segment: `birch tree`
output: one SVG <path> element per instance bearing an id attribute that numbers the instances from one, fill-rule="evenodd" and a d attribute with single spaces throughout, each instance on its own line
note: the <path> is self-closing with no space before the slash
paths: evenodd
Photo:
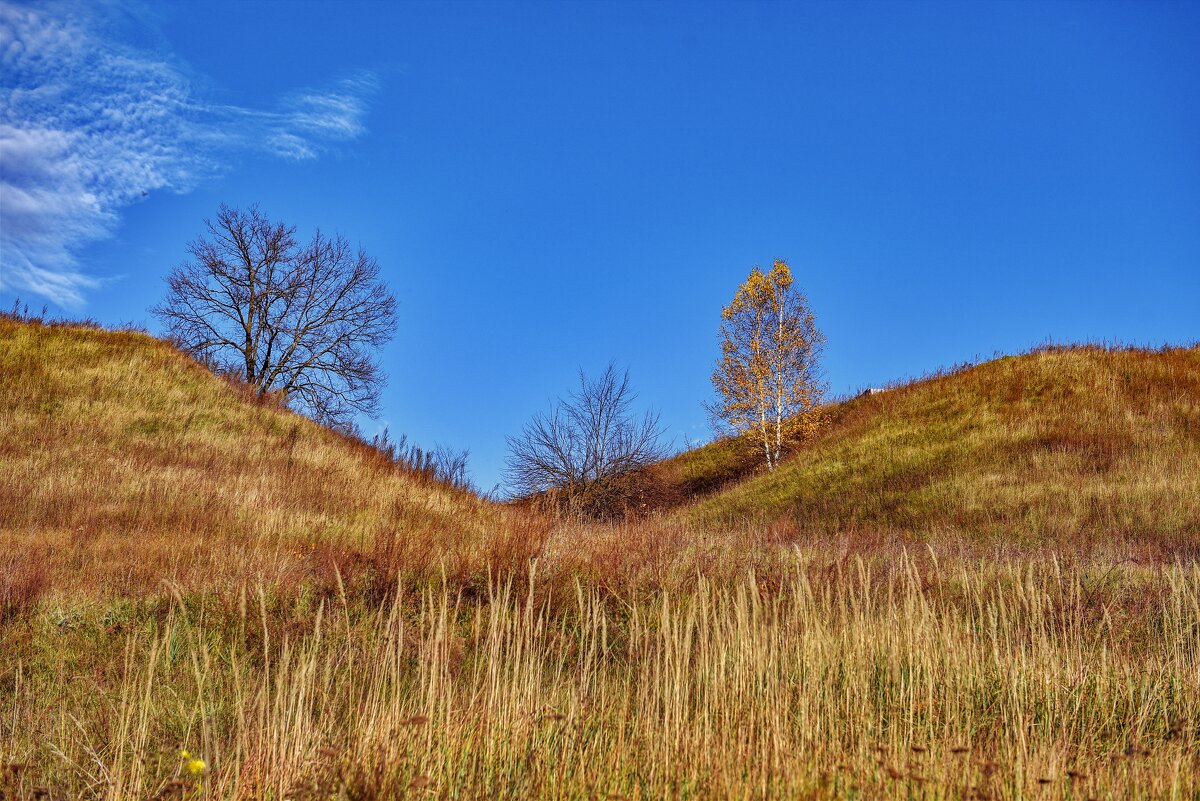
<path id="1" fill-rule="evenodd" d="M 337 425 L 348 424 L 356 412 L 375 413 L 384 378 L 375 354 L 394 334 L 396 301 L 380 279 L 378 263 L 361 249 L 354 249 L 342 235 L 329 238 L 318 231 L 306 245 L 297 241 L 294 227 L 270 220 L 255 207 L 246 212 L 221 205 L 215 220 L 205 220 L 207 233 L 187 246 L 192 259 L 173 269 L 167 277 L 168 297 L 152 310 L 165 324 L 169 334 L 182 349 L 214 367 L 239 375 L 261 398 L 273 393 L 321 422 Z"/>
<path id="2" fill-rule="evenodd" d="M 740 285 L 731 303 L 722 309 L 721 354 L 711 378 L 718 397 L 708 409 L 717 423 L 760 442 L 769 471 L 777 466 L 788 446 L 812 433 L 819 424 L 819 405 L 824 389 L 817 364 L 825 341 L 805 296 L 796 287 L 787 262 L 777 259 L 768 273 L 754 266 L 746 281 Z"/>

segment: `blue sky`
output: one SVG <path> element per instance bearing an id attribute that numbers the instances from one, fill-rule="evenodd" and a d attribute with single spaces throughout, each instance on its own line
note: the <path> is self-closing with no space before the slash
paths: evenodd
<path id="1" fill-rule="evenodd" d="M 1200 9 L 1195 3 L 218 3 L 0 3 L 0 304 L 18 297 L 57 313 L 157 326 L 146 310 L 163 295 L 163 277 L 221 202 L 261 209 L 300 228 L 341 232 L 377 257 L 400 302 L 400 328 L 382 358 L 390 377 L 381 420 L 362 424 L 471 450 L 475 478 L 486 487 L 499 480 L 507 435 L 569 386 L 578 367 L 598 371 L 610 358 L 628 367 L 643 402 L 658 408 L 677 444 L 709 436 L 704 413 L 720 311 L 752 265 L 787 258 L 829 338 L 824 367 L 835 394 L 1046 341 L 1194 342 L 1200 335 Z"/>

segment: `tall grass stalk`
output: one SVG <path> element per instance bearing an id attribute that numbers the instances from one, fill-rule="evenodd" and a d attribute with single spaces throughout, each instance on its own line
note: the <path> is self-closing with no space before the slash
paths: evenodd
<path id="1" fill-rule="evenodd" d="M 35 717 L 29 680 L 6 684 L 15 718 L 4 733 L 4 754 L 51 763 L 42 779 L 74 797 L 120 799 L 191 793 L 206 798 L 464 797 L 469 798 L 717 797 L 910 798 L 1195 798 L 1200 785 L 1200 567 L 1180 566 L 1122 576 L 1155 591 L 1155 606 L 1136 627 L 1126 617 L 1094 609 L 1096 578 L 1055 561 L 944 565 L 935 585 L 912 558 L 888 568 L 857 557 L 822 575 L 800 569 L 770 588 L 752 576 L 718 586 L 700 578 L 688 592 L 618 597 L 580 584 L 568 599 L 538 593 L 536 581 L 493 580 L 484 597 L 473 599 L 443 586 L 400 587 L 389 605 L 368 610 L 336 596 L 284 630 L 267 621 L 265 593 L 218 625 L 195 599 L 179 597 L 169 615 L 127 636 L 124 670 L 83 706 L 59 706 L 47 720 Z M 210 767 L 201 789 L 180 780 L 176 748 L 202 751 Z"/>

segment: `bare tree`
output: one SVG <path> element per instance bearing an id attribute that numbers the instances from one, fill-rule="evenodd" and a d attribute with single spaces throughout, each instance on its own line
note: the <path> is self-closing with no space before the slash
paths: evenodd
<path id="1" fill-rule="evenodd" d="M 396 320 L 396 301 L 379 278 L 379 265 L 361 249 L 354 250 L 340 234 L 332 239 L 317 232 L 306 245 L 297 244 L 294 227 L 271 221 L 255 207 L 246 212 L 221 205 L 215 220 L 205 220 L 207 233 L 187 246 L 193 259 L 173 269 L 167 278 L 168 294 L 164 302 L 152 309 L 182 349 L 217 367 L 237 373 L 262 397 L 274 393 L 324 423 L 345 424 L 355 412 L 376 413 L 384 376 L 375 358 L 376 351 L 392 337 Z"/>
<path id="2" fill-rule="evenodd" d="M 666 456 L 666 450 L 660 442 L 663 432 L 657 413 L 648 411 L 639 417 L 630 409 L 637 396 L 631 390 L 627 371 L 619 372 L 611 362 L 599 377 L 591 380 L 580 370 L 578 390 L 552 404 L 548 412 L 536 414 L 518 436 L 508 438 L 507 482 L 518 495 L 548 497 L 562 510 L 591 517 L 617 516 L 629 490 L 627 480 L 631 474 Z"/>

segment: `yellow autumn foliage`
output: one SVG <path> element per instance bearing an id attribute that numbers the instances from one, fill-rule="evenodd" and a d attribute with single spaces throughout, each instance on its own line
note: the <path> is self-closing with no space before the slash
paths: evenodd
<path id="1" fill-rule="evenodd" d="M 788 446 L 809 436 L 819 426 L 819 404 L 823 391 L 817 363 L 825 340 L 815 323 L 815 317 L 804 294 L 797 289 L 788 264 L 777 259 L 768 273 L 755 266 L 737 291 L 731 303 L 722 309 L 721 338 L 722 354 L 711 377 L 719 399 L 710 409 L 714 417 L 741 435 L 750 435 L 762 445 L 769 470 L 775 468 Z"/>

